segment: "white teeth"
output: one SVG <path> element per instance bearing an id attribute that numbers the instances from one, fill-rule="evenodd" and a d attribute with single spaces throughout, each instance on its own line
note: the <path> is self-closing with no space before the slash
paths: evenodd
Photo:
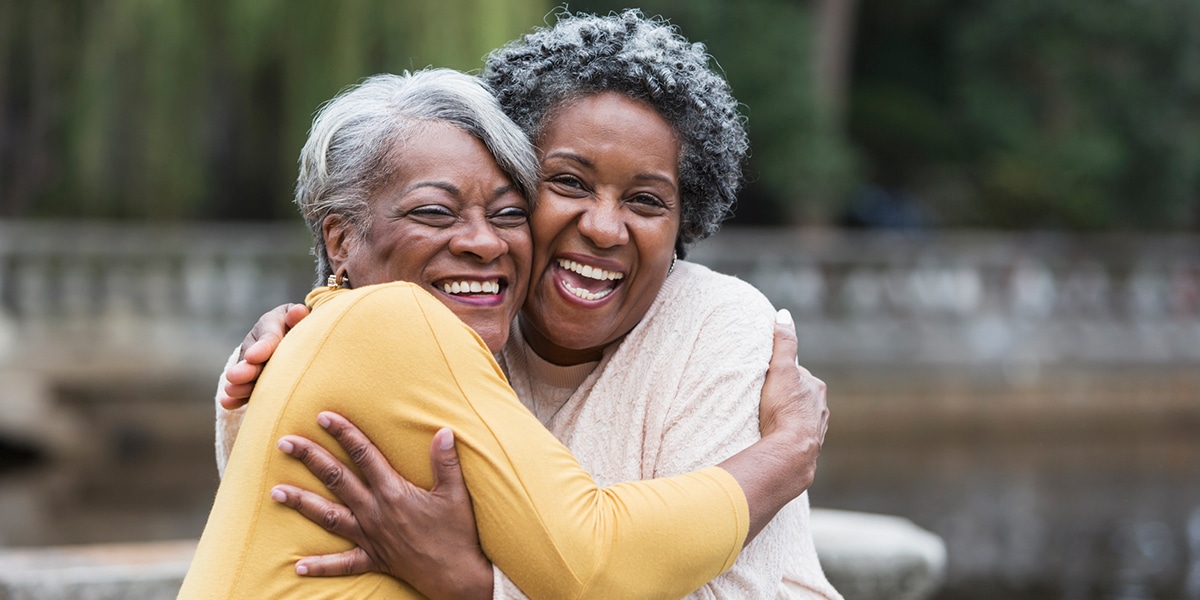
<path id="1" fill-rule="evenodd" d="M 588 265 L 583 265 L 574 261 L 563 259 L 558 259 L 558 263 L 562 268 L 576 273 L 584 277 L 597 280 L 618 280 L 624 277 L 624 273 L 608 271 Z M 608 294 L 604 292 L 601 297 Z"/>
<path id="2" fill-rule="evenodd" d="M 576 296 L 586 300 L 592 301 L 601 299 L 612 293 L 613 288 L 607 288 L 594 293 L 585 289 L 573 287 L 570 283 L 565 280 L 562 280 L 564 287 L 571 293 Z"/>
<path id="3" fill-rule="evenodd" d="M 489 280 L 487 281 L 461 281 L 443 284 L 443 292 L 450 294 L 498 294 L 500 290 L 500 286 L 498 280 Z"/>

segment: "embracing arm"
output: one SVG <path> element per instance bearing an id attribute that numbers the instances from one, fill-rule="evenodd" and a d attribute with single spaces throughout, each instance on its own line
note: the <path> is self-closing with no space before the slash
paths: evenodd
<path id="1" fill-rule="evenodd" d="M 366 438 L 337 438 L 352 452 L 361 471 L 381 473 L 371 487 L 333 490 L 354 512 L 314 494 L 285 485 L 287 502 L 295 508 L 306 495 L 309 517 L 361 546 L 351 553 L 307 558 L 296 566 L 316 575 L 342 575 L 379 569 L 412 582 L 412 573 L 425 574 L 446 571 L 421 564 L 440 557 L 460 566 L 472 562 L 449 541 L 457 539 L 443 525 L 469 519 L 469 540 L 477 544 L 469 502 L 463 502 L 452 487 L 425 492 L 408 485 L 380 457 L 353 449 L 371 445 Z M 762 394 L 761 406 L 763 439 L 720 464 L 736 479 L 747 496 L 750 515 L 748 543 L 783 505 L 797 496 L 811 483 L 827 420 L 823 382 L 794 364 L 796 339 L 790 317 L 783 310 L 775 327 L 775 348 Z M 218 409 L 218 459 L 221 464 L 222 436 L 231 444 L 244 409 L 231 411 L 224 408 L 244 401 L 279 339 L 308 312 L 299 305 L 285 305 L 262 316 L 241 347 L 256 364 L 239 363 L 240 369 L 230 370 L 242 353 L 236 350 L 225 371 L 238 379 L 235 386 L 222 380 Z M 324 474 L 309 466 L 327 480 L 334 469 L 333 481 L 358 482 L 335 471 L 344 466 L 331 460 L 323 463 Z M 464 577 L 438 580 L 420 589 L 442 589 L 464 582 Z M 406 490 L 389 498 L 381 498 L 382 490 Z M 501 575 L 497 581 L 511 593 L 515 592 Z M 336 435 L 347 429 L 362 434 L 347 423 Z M 323 449 L 311 444 L 316 451 L 305 456 L 315 456 Z M 456 471 L 450 475 L 461 481 L 461 474 Z M 371 548 L 373 559 L 361 548 Z M 302 439 L 297 444 L 312 443 Z M 329 518 L 340 513 L 340 519 Z"/>
<path id="2" fill-rule="evenodd" d="M 288 331 L 299 323 L 310 312 L 305 305 L 288 303 L 278 306 L 261 316 L 241 343 L 232 353 L 220 375 L 214 401 L 216 414 L 215 437 L 216 460 L 219 475 L 223 477 L 226 465 L 245 413 L 245 405 L 265 365 Z"/>
<path id="3" fill-rule="evenodd" d="M 796 364 L 797 339 L 790 313 L 782 309 L 777 315 L 771 361 L 760 397 L 759 416 L 760 440 L 719 464 L 737 480 L 747 498 L 750 512 L 750 526 L 747 544 L 767 525 L 782 508 L 805 492 L 814 481 L 817 462 L 827 429 L 829 412 L 826 403 L 826 387 L 824 382 Z"/>
<path id="4" fill-rule="evenodd" d="M 764 456 L 752 474 L 776 480 L 780 488 L 766 481 L 741 481 L 749 498 L 755 498 L 755 485 L 767 493 L 780 492 L 768 509 L 792 498 L 811 484 L 827 421 L 824 384 L 795 364 L 794 333 L 787 314 L 775 313 L 763 297 L 738 281 L 725 285 L 711 285 L 722 300 L 704 303 L 703 322 L 693 333 L 691 349 L 672 367 L 680 373 L 674 404 L 654 457 L 652 476 L 663 476 L 686 472 L 752 444 L 762 431 L 764 444 L 779 439 L 781 454 Z M 817 581 L 823 597 L 838 597 L 824 581 L 807 526 L 807 497 L 803 496 L 785 506 L 744 551 L 732 569 L 710 583 L 695 597 L 724 598 L 775 596 L 787 580 Z M 811 399 L 791 404 L 799 413 L 783 414 L 803 425 L 790 445 L 784 436 L 769 433 L 775 424 L 768 404 L 782 391 Z M 796 463 L 804 467 L 790 472 L 778 462 L 789 453 L 807 459 Z M 799 385 L 790 392 L 778 384 Z M 771 341 L 772 326 L 775 334 L 773 356 Z M 770 364 L 764 379 L 764 365 Z"/>
<path id="5" fill-rule="evenodd" d="M 306 319 L 286 353 L 281 349 L 261 379 L 193 565 L 193 571 L 221 570 L 213 561 L 225 556 L 241 578 L 231 584 L 259 590 L 258 581 L 296 558 L 296 551 L 331 553 L 349 549 L 346 543 L 313 527 L 298 514 L 268 501 L 248 522 L 238 514 L 248 508 L 244 496 L 265 498 L 272 483 L 287 483 L 315 490 L 322 482 L 274 449 L 274 442 L 287 432 L 322 439 L 315 423 L 318 411 L 331 407 L 360 425 L 405 478 L 426 489 L 432 485 L 432 473 L 425 459 L 434 433 L 443 425 L 453 426 L 464 476 L 473 497 L 481 544 L 488 556 L 533 597 L 605 597 L 682 596 L 730 566 L 742 546 L 748 526 L 745 500 L 734 478 L 715 466 L 679 477 L 599 488 L 562 445 L 518 402 L 484 345 L 437 301 L 413 287 L 396 284 L 344 293 Z M 213 549 L 211 540 L 231 539 L 243 550 Z M 303 579 L 310 584 L 346 585 L 342 579 Z"/>
<path id="6" fill-rule="evenodd" d="M 486 558 L 469 550 L 478 544 L 474 531 L 474 521 L 453 450 L 430 448 L 436 484 L 427 493 L 399 477 L 366 436 L 350 422 L 338 415 L 326 414 L 326 426 L 364 476 L 361 480 L 320 446 L 304 438 L 287 436 L 288 452 L 304 462 L 346 506 L 293 486 L 277 486 L 278 499 L 359 546 L 347 553 L 303 558 L 296 566 L 307 574 L 329 576 L 381 570 L 415 585 L 430 597 L 487 597 L 461 593 L 475 567 L 483 566 L 482 574 L 470 584 L 477 589 L 494 582 L 498 598 L 524 598 L 523 594 L 497 570 L 493 582 Z M 747 492 L 752 518 L 751 530 L 760 529 L 780 507 L 800 494 L 811 480 L 827 418 L 823 383 L 795 365 L 795 332 L 785 310 L 775 328 L 775 349 L 761 399 L 764 439 L 722 463 Z"/>

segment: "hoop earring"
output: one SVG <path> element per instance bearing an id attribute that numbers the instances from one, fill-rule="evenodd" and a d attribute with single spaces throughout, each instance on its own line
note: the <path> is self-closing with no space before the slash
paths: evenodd
<path id="1" fill-rule="evenodd" d="M 677 253 L 673 253 L 673 257 L 668 272 L 668 276 L 672 273 L 677 261 Z"/>

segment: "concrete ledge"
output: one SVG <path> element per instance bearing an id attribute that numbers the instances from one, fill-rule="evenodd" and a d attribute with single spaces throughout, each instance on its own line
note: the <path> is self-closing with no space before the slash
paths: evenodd
<path id="1" fill-rule="evenodd" d="M 814 541 L 822 567 L 828 579 L 846 600 L 922 600 L 932 597 L 943 581 L 946 562 L 945 544 L 939 536 L 918 527 L 909 520 L 893 516 L 825 509 L 813 509 L 811 519 Z"/>
<path id="2" fill-rule="evenodd" d="M 195 550 L 196 540 L 0 550 L 0 600 L 171 600 L 176 596 Z M 945 546 L 939 537 L 900 517 L 824 509 L 812 510 L 813 535 L 820 561 L 829 581 L 849 600 L 922 600 L 931 597 L 942 583 L 946 558 Z"/>
<path id="3" fill-rule="evenodd" d="M 176 597 L 195 550 L 196 540 L 0 550 L 0 600 L 169 600 Z"/>

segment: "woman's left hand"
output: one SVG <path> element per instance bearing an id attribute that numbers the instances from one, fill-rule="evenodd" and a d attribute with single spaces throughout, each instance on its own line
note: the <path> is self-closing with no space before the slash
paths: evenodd
<path id="1" fill-rule="evenodd" d="M 300 436 L 286 436 L 279 441 L 280 449 L 303 462 L 345 506 L 330 501 L 319 495 L 290 485 L 279 485 L 272 489 L 272 498 L 292 508 L 328 530 L 355 543 L 358 547 L 338 554 L 306 557 L 296 563 L 297 574 L 316 576 L 337 576 L 379 571 L 405 581 L 429 598 L 491 598 L 494 572 L 480 545 L 471 504 L 458 460 L 452 432 L 445 427 L 434 435 L 430 453 L 434 484 L 429 492 L 414 485 L 394 470 L 376 446 L 350 421 L 335 413 L 322 412 L 317 421 L 336 438 L 363 475 L 362 479 L 318 444 Z"/>

